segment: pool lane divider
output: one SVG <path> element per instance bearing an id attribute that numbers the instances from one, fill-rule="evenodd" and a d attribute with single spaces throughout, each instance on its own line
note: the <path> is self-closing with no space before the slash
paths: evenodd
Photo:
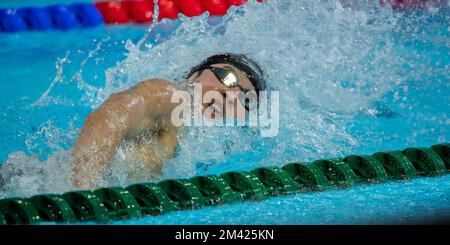
<path id="1" fill-rule="evenodd" d="M 62 30 L 91 27 L 106 24 L 148 23 L 153 21 L 154 4 L 153 0 L 126 0 L 122 1 L 102 1 L 94 3 L 59 4 L 43 7 L 32 7 L 0 9 L 0 32 L 14 32 L 32 30 L 38 30 L 42 31 L 51 29 Z M 225 15 L 231 6 L 239 6 L 247 2 L 247 0 L 159 0 L 159 20 L 166 19 L 177 19 L 179 14 L 182 14 L 189 17 L 198 16 L 208 11 L 211 16 L 221 16 Z"/>
<path id="2" fill-rule="evenodd" d="M 103 18 L 95 5 L 82 3 L 81 4 L 75 3 L 76 4 L 64 5 L 53 5 L 45 7 L 28 7 L 17 9 L 0 9 L 0 32 L 14 32 L 30 30 L 40 30 L 42 31 L 54 29 L 61 30 L 66 30 L 76 28 L 97 26 L 104 23 Z"/>
<path id="3" fill-rule="evenodd" d="M 9 198 L 0 200 L 0 224 L 34 224 L 44 222 L 71 223 L 88 221 L 105 222 L 113 220 L 140 217 L 147 215 L 159 215 L 178 210 L 191 210 L 213 205 L 245 201 L 263 200 L 271 196 L 286 195 L 297 193 L 325 191 L 331 188 L 348 188 L 359 184 L 376 183 L 409 179 L 420 176 L 432 176 L 446 174 L 450 171 L 449 159 L 450 151 L 450 143 L 445 143 L 426 148 L 422 147 L 408 148 L 402 151 L 379 152 L 372 155 L 353 155 L 343 158 L 320 160 L 309 163 L 290 163 L 280 167 L 263 167 L 248 171 L 227 172 L 219 175 L 197 176 L 187 179 L 164 180 L 158 183 L 148 183 L 134 184 L 124 188 L 120 187 L 101 188 L 93 190 L 73 191 L 62 194 L 46 194 L 38 195 L 28 198 Z"/>
<path id="4" fill-rule="evenodd" d="M 84 28 L 107 24 L 149 23 L 153 21 L 154 4 L 154 0 L 124 0 L 122 1 L 101 1 L 92 3 L 57 4 L 44 7 L 34 7 L 12 8 L 0 9 L 0 32 L 38 31 L 53 30 L 67 30 L 77 28 Z M 222 16 L 227 14 L 228 9 L 232 6 L 241 6 L 249 0 L 159 0 L 158 4 L 159 14 L 159 20 L 166 19 L 177 19 L 180 13 L 188 17 L 200 16 L 207 11 L 212 16 Z M 380 6 L 392 6 L 393 9 L 408 10 L 424 9 L 427 3 L 420 3 L 415 1 L 411 2 L 400 0 L 379 0 Z M 352 8 L 354 3 L 342 3 L 343 7 Z M 447 2 L 443 1 L 438 4 L 443 5 Z M 256 0 L 262 2 L 265 0 Z"/>

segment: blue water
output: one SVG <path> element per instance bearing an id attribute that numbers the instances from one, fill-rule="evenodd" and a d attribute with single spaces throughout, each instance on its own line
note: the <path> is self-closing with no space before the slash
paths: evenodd
<path id="1" fill-rule="evenodd" d="M 122 67 L 118 62 L 131 58 L 130 51 L 126 47 L 126 41 L 137 42 L 146 34 L 146 26 L 101 26 L 82 30 L 38 32 L 26 32 L 10 34 L 0 33 L 0 141 L 0 164 L 9 161 L 18 166 L 25 160 L 32 163 L 20 167 L 21 171 L 28 172 L 28 176 L 16 180 L 17 188 L 10 187 L 1 194 L 24 196 L 54 190 L 50 188 L 33 188 L 34 174 L 33 165 L 44 165 L 47 158 L 58 152 L 65 151 L 71 147 L 84 120 L 97 104 L 89 94 L 91 87 L 108 89 L 107 82 L 111 80 L 104 71 L 112 67 Z M 426 146 L 449 141 L 450 64 L 449 15 L 444 11 L 437 14 L 412 14 L 403 16 L 386 39 L 393 40 L 395 54 L 411 61 L 400 63 L 402 67 L 391 74 L 378 74 L 384 81 L 392 83 L 399 76 L 400 81 L 387 89 L 364 108 L 343 113 L 338 110 L 328 112 L 308 110 L 310 114 L 323 116 L 323 123 L 297 125 L 300 141 L 287 141 L 281 148 L 279 139 L 273 144 L 265 139 L 255 140 L 265 147 L 256 146 L 243 152 L 237 150 L 219 159 L 211 159 L 212 164 L 196 163 L 196 174 L 216 174 L 232 170 L 251 169 L 263 165 L 274 165 L 295 160 L 303 162 L 321 158 L 344 156 L 350 154 L 369 154 L 379 151 L 403 149 L 412 146 Z M 438 217 L 450 217 L 450 175 L 390 183 L 359 186 L 349 189 L 275 197 L 264 201 L 238 203 L 189 211 L 172 212 L 167 215 L 113 222 L 115 224 L 362 224 L 418 222 L 425 221 Z M 53 88 L 44 106 L 33 106 L 56 79 L 58 85 Z M 11 4 L 2 1 L 0 7 L 11 6 L 24 6 L 30 2 L 22 1 Z M 345 89 L 355 86 L 351 81 L 339 81 L 340 86 Z M 378 84 L 367 83 L 368 91 L 376 92 Z M 303 115 L 289 115 L 290 120 L 303 120 Z M 322 88 L 317 88 L 313 97 L 322 97 Z M 81 69 L 83 80 L 89 85 L 80 82 L 77 75 Z M 370 71 L 355 71 L 355 76 L 359 76 Z M 98 48 L 92 58 L 88 58 L 89 52 Z M 36 161 L 15 153 L 22 152 Z M 359 101 L 349 101 L 341 105 L 355 103 Z M 271 149 L 282 148 L 274 154 Z M 327 93 L 324 100 L 334 94 Z M 400 65 L 392 60 L 392 66 Z M 158 43 L 151 38 L 150 43 Z M 310 136 L 309 130 L 315 131 Z"/>

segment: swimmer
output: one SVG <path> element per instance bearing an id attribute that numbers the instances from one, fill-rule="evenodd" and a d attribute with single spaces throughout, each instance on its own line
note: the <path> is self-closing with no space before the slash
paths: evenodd
<path id="1" fill-rule="evenodd" d="M 145 168 L 136 168 L 141 173 L 129 173 L 130 177 L 136 174 L 147 176 L 154 174 L 161 175 L 164 160 L 174 157 L 177 145 L 177 134 L 180 128 L 174 125 L 171 120 L 172 110 L 179 104 L 171 103 L 172 94 L 183 89 L 171 82 L 159 79 L 150 79 L 139 83 L 127 90 L 113 94 L 104 101 L 102 105 L 88 116 L 76 141 L 72 155 L 74 159 L 72 182 L 76 188 L 85 189 L 90 189 L 95 186 L 96 180 L 100 180 L 105 177 L 110 161 L 114 156 L 123 141 L 133 141 L 135 155 L 138 161 L 145 164 Z M 192 69 L 186 77 L 186 84 L 197 84 L 201 86 L 203 95 L 209 91 L 216 91 L 223 95 L 224 104 L 230 102 L 226 95 L 226 91 L 240 91 L 245 93 L 252 92 L 257 95 L 261 91 L 265 89 L 265 82 L 262 71 L 256 63 L 245 55 L 227 53 L 211 56 Z M 236 109 L 233 118 L 241 118 L 246 115 L 239 112 L 250 110 L 246 102 L 242 101 L 234 105 Z M 201 103 L 202 112 L 211 108 L 211 103 Z M 222 115 L 226 115 L 224 111 L 222 109 Z M 231 103 L 237 100 L 233 98 Z"/>

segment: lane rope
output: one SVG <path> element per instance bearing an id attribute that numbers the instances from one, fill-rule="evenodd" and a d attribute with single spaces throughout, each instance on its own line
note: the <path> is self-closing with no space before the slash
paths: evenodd
<path id="1" fill-rule="evenodd" d="M 66 30 L 76 28 L 84 28 L 107 24 L 150 23 L 153 19 L 154 4 L 153 0 L 124 0 L 122 1 L 103 1 L 91 3 L 58 4 L 45 7 L 32 7 L 0 9 L 0 32 L 12 32 L 37 30 L 41 31 L 54 29 L 55 30 Z M 208 11 L 211 16 L 221 16 L 225 15 L 231 6 L 240 6 L 246 3 L 248 0 L 159 0 L 158 4 L 159 10 L 159 20 L 166 19 L 177 19 L 180 13 L 188 17 L 198 16 Z M 448 3 L 448 0 L 429 0 L 425 1 L 413 0 L 379 0 L 380 6 L 384 7 L 391 6 L 394 10 L 411 11 L 417 10 L 424 11 L 431 6 L 443 6 Z M 359 3 L 355 0 L 341 2 L 344 8 L 352 8 Z M 256 0 L 262 2 L 265 0 Z"/>
<path id="2" fill-rule="evenodd" d="M 32 7 L 0 9 L 0 32 L 14 32 L 30 30 L 66 30 L 75 28 L 90 27 L 105 24 L 148 23 L 153 20 L 154 5 L 153 0 L 126 0 L 122 1 L 104 1 L 93 3 L 58 4 L 45 7 Z M 240 6 L 248 0 L 159 0 L 159 19 L 177 19 L 179 14 L 191 17 L 200 15 L 207 11 L 213 16 L 223 16 L 231 6 Z"/>
<path id="3" fill-rule="evenodd" d="M 195 176 L 189 179 L 183 179 L 165 180 L 158 183 L 148 183 L 134 184 L 124 188 L 120 187 L 101 188 L 93 190 L 73 191 L 62 194 L 44 194 L 33 196 L 29 198 L 9 198 L 0 200 L 0 224 L 34 224 L 42 222 L 55 222 L 70 223 L 88 221 L 106 222 L 111 220 L 124 219 L 149 215 L 160 215 L 171 211 L 197 209 L 205 206 L 244 201 L 265 199 L 271 196 L 286 195 L 297 193 L 325 191 L 331 188 L 348 188 L 356 185 L 409 179 L 422 176 L 432 176 L 448 174 L 450 170 L 450 143 L 443 143 L 428 148 L 422 147 L 408 148 L 402 151 L 379 152 L 372 155 L 353 155 L 342 158 L 319 160 L 309 163 L 290 163 L 280 167 L 263 167 L 248 171 L 227 172 L 219 175 Z"/>

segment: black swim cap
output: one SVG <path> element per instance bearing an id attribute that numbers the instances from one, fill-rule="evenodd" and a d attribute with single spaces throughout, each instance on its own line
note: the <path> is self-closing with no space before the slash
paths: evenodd
<path id="1" fill-rule="evenodd" d="M 196 72 L 205 69 L 210 65 L 222 63 L 226 64 L 230 64 L 237 68 L 245 73 L 248 78 L 255 88 L 258 94 L 266 88 L 266 82 L 263 77 L 263 73 L 261 68 L 256 62 L 244 55 L 240 54 L 225 53 L 223 54 L 218 54 L 210 57 L 206 59 L 200 64 L 191 69 L 187 76 L 188 79 L 191 76 Z"/>

